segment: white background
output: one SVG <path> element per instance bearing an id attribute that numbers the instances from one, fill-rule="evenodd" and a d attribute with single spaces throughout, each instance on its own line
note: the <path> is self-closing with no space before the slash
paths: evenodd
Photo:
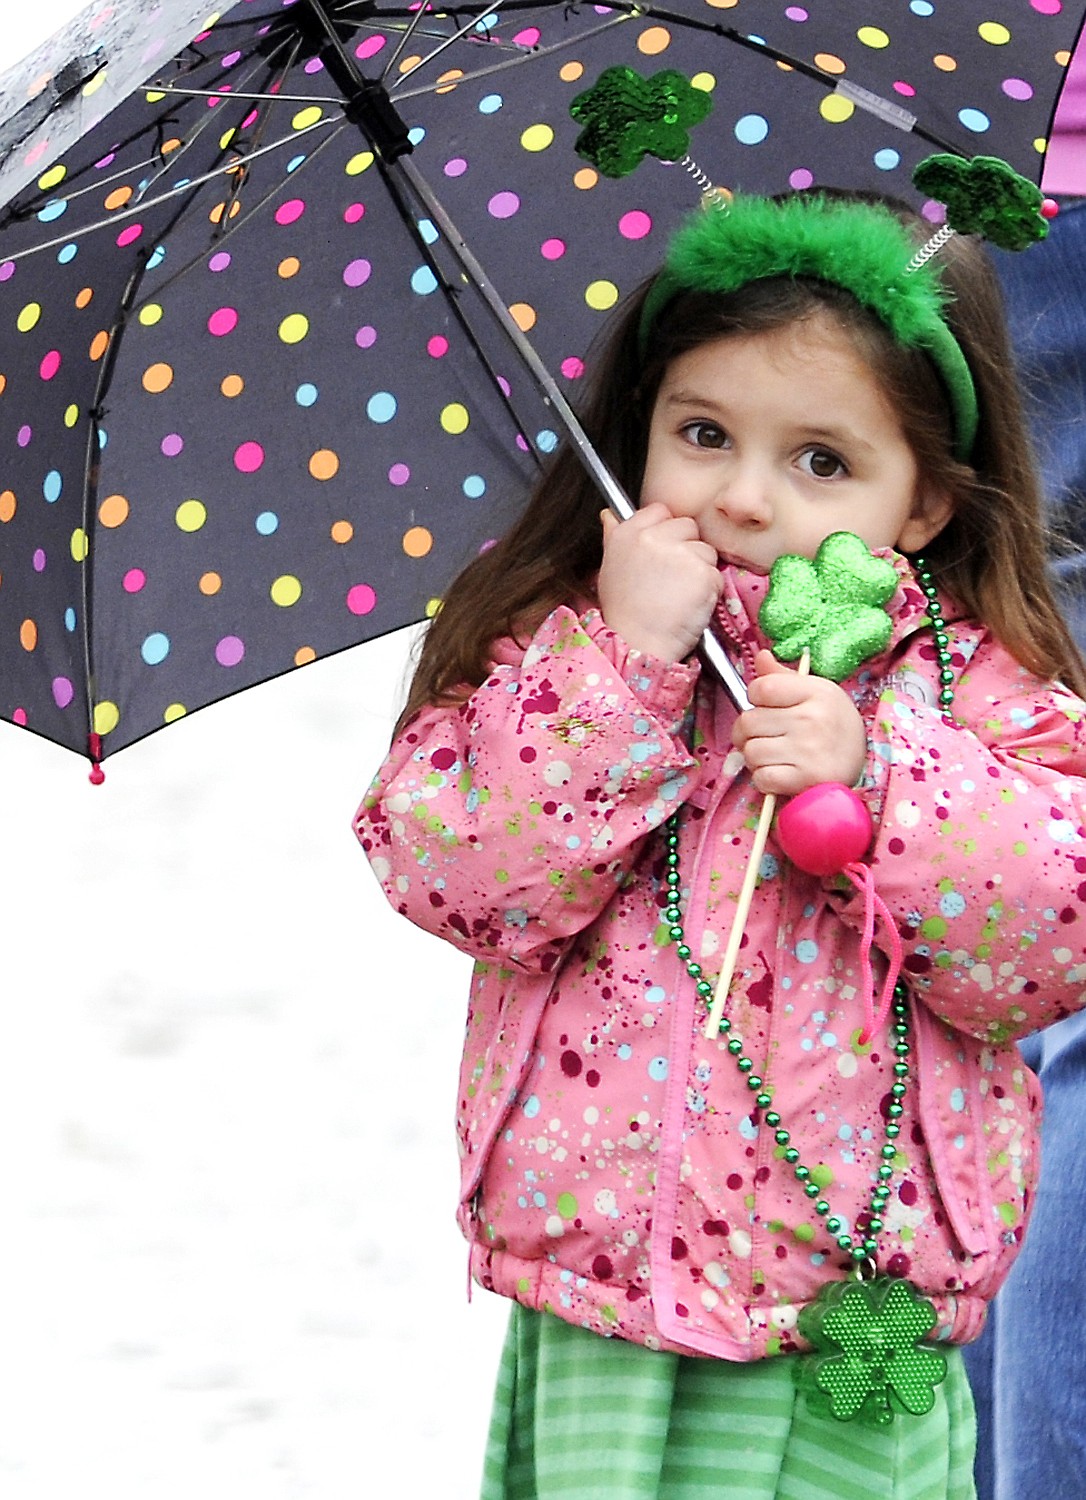
<path id="1" fill-rule="evenodd" d="M 466 1305 L 466 1252 L 453 1221 L 458 1173 L 451 1126 L 468 969 L 466 961 L 391 914 L 350 832 L 350 818 L 383 754 L 403 689 L 410 632 L 399 633 L 202 711 L 106 762 L 106 784 L 90 787 L 82 760 L 0 723 L 0 1489 L 3 1500 L 339 1500 L 388 1497 L 470 1500 L 475 1494 L 505 1307 L 481 1291 Z M 84 7 L 73 0 L 2 1 L 0 71 L 14 63 Z"/>

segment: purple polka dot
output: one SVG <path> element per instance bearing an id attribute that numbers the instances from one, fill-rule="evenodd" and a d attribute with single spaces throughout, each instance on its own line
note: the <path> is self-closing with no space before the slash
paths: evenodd
<path id="1" fill-rule="evenodd" d="M 234 50 L 224 56 L 221 60 L 221 67 L 226 68 L 233 67 L 241 58 L 243 54 L 239 50 Z"/>
<path id="2" fill-rule="evenodd" d="M 40 573 L 45 570 L 47 563 L 47 559 L 44 550 L 40 548 L 36 548 L 33 553 L 32 558 L 32 564 L 35 571 Z"/>
<path id="3" fill-rule="evenodd" d="M 160 446 L 163 456 L 175 457 L 182 451 L 184 444 L 182 437 L 175 433 L 169 433 L 163 439 Z"/>
<path id="4" fill-rule="evenodd" d="M 377 337 L 377 331 L 372 325 L 364 325 L 357 330 L 355 337 L 356 345 L 361 348 L 371 348 L 376 341 Z"/>
<path id="5" fill-rule="evenodd" d="M 5 261 L 0 267 L 0 282 L 5 282 L 11 278 L 15 273 L 15 263 L 11 261 Z"/>
<path id="6" fill-rule="evenodd" d="M 24 448 L 28 446 L 32 438 L 32 428 L 28 425 L 24 424 L 19 429 L 17 435 L 17 443 L 19 447 Z"/>
<path id="7" fill-rule="evenodd" d="M 368 260 L 360 258 L 350 262 L 343 270 L 343 280 L 346 285 L 352 287 L 359 287 L 366 283 L 371 275 L 372 267 Z"/>
<path id="8" fill-rule="evenodd" d="M 389 481 L 394 485 L 398 486 L 407 483 L 410 478 L 410 469 L 406 464 L 400 463 L 396 463 L 390 468 L 388 474 Z"/>
<path id="9" fill-rule="evenodd" d="M 551 238 L 541 243 L 541 253 L 544 258 L 551 261 L 560 259 L 566 253 L 566 245 L 564 241 L 558 238 Z"/>
<path id="10" fill-rule="evenodd" d="M 376 593 L 368 584 L 357 584 L 350 589 L 346 597 L 347 608 L 353 614 L 361 616 L 370 613 L 376 605 Z"/>
<path id="11" fill-rule="evenodd" d="M 300 199 L 292 199 L 282 204 L 276 211 L 274 216 L 277 223 L 281 225 L 289 225 L 301 217 L 305 210 L 306 206 L 304 201 Z"/>
<path id="12" fill-rule="evenodd" d="M 785 14 L 788 19 L 797 22 L 805 22 L 808 18 L 808 13 L 804 8 L 797 6 L 790 6 L 785 9 Z"/>
<path id="13" fill-rule="evenodd" d="M 353 224 L 358 222 L 364 217 L 365 211 L 365 206 L 361 203 L 355 203 L 348 206 L 343 215 L 344 221 L 349 224 Z"/>
<path id="14" fill-rule="evenodd" d="M 246 441 L 239 445 L 235 451 L 234 458 L 235 465 L 240 472 L 247 473 L 254 473 L 262 467 L 265 457 L 264 448 L 257 441 Z"/>
<path id="15" fill-rule="evenodd" d="M 221 307 L 210 316 L 207 323 L 208 331 L 216 337 L 222 337 L 233 331 L 238 322 L 238 315 L 236 309 L 229 307 Z"/>
<path id="16" fill-rule="evenodd" d="M 488 202 L 488 212 L 494 217 L 500 219 L 508 219 L 517 213 L 520 207 L 520 200 L 516 193 L 509 191 L 502 191 L 493 195 Z"/>
<path id="17" fill-rule="evenodd" d="M 811 187 L 814 181 L 814 176 L 808 169 L 800 168 L 794 170 L 789 177 L 789 184 L 795 190 L 801 190 Z"/>
<path id="18" fill-rule="evenodd" d="M 243 641 L 235 636 L 225 636 L 217 644 L 215 648 L 215 656 L 218 663 L 224 667 L 233 667 L 239 664 L 244 657 L 245 649 Z"/>
<path id="19" fill-rule="evenodd" d="M 52 693 L 56 706 L 61 709 L 67 708 L 74 699 L 74 687 L 71 681 L 65 677 L 59 676 L 52 681 Z"/>
<path id="20" fill-rule="evenodd" d="M 1018 101 L 1026 101 L 1032 98 L 1034 91 L 1031 85 L 1026 80 L 1019 78 L 1008 78 L 1003 81 L 1002 90 L 1009 97 Z"/>
<path id="21" fill-rule="evenodd" d="M 632 210 L 622 215 L 618 225 L 620 233 L 625 239 L 636 240 L 644 238 L 650 231 L 652 227 L 652 219 L 648 214 L 640 210 Z"/>
<path id="22" fill-rule="evenodd" d="M 467 170 L 468 164 L 465 159 L 457 157 L 447 161 L 443 169 L 446 176 L 452 178 L 456 178 L 464 174 Z"/>
<path id="23" fill-rule="evenodd" d="M 213 255 L 208 262 L 208 269 L 215 273 L 219 273 L 225 270 L 230 266 L 232 258 L 229 252 L 221 251 Z"/>
<path id="24" fill-rule="evenodd" d="M 94 164 L 96 170 L 101 170 L 106 168 L 112 164 L 115 159 L 115 153 L 110 152 Z"/>
<path id="25" fill-rule="evenodd" d="M 122 586 L 127 593 L 138 593 L 143 589 L 146 583 L 146 576 L 143 570 L 138 568 L 132 568 L 126 572 L 122 581 Z"/>

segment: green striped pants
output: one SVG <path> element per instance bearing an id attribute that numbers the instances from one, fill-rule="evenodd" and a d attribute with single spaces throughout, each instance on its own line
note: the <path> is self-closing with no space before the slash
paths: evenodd
<path id="1" fill-rule="evenodd" d="M 949 1371 L 932 1412 L 923 1417 L 899 1416 L 885 1429 L 813 1415 L 794 1388 L 790 1356 L 744 1364 L 655 1352 L 618 1339 L 605 1339 L 553 1317 L 514 1305 L 500 1366 L 481 1491 L 482 1500 L 824 1500 L 975 1500 L 972 1470 L 975 1435 L 973 1407 L 960 1350 L 947 1348 Z"/>

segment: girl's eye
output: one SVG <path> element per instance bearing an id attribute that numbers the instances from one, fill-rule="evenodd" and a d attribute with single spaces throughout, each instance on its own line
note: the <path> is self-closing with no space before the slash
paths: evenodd
<path id="1" fill-rule="evenodd" d="M 717 424 L 707 421 L 694 421 L 686 424 L 682 429 L 683 435 L 692 445 L 709 449 L 725 448 L 728 441 L 727 435 Z"/>
<path id="2" fill-rule="evenodd" d="M 846 475 L 848 471 L 847 467 L 837 455 L 828 450 L 812 449 L 801 456 L 800 463 L 814 477 L 820 479 L 831 479 Z"/>

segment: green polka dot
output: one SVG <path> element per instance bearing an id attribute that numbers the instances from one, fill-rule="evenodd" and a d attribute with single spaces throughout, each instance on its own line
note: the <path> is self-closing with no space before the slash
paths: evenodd
<path id="1" fill-rule="evenodd" d="M 564 1219 L 572 1219 L 577 1216 L 578 1206 L 576 1197 L 568 1192 L 563 1192 L 558 1197 L 556 1204 L 556 1212 Z"/>

